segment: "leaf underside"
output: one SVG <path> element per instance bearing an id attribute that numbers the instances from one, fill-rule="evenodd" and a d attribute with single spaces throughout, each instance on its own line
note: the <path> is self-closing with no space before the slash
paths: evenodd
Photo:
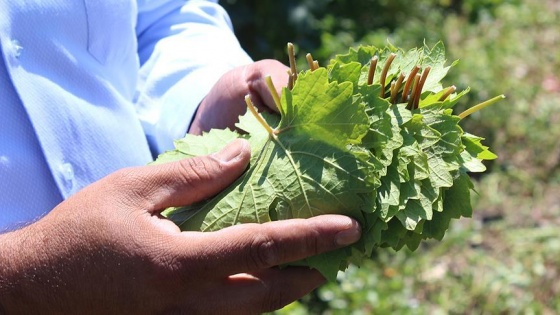
<path id="1" fill-rule="evenodd" d="M 468 90 L 440 100 L 444 92 L 441 82 L 451 66 L 445 66 L 445 50 L 441 42 L 431 48 L 425 47 L 405 52 L 394 47 L 377 48 L 372 46 L 362 46 L 333 58 L 327 67 L 301 72 L 292 90 L 284 88 L 281 99 L 281 116 L 262 114 L 266 121 L 275 131 L 275 136 L 270 135 L 251 113 L 241 116 L 236 130 L 213 130 L 200 136 L 189 135 L 175 142 L 176 149 L 160 155 L 155 164 L 216 152 L 235 138 L 243 138 L 250 142 L 252 150 L 250 165 L 244 174 L 225 190 L 210 199 L 188 206 L 168 209 L 163 213 L 183 230 L 212 231 L 243 223 L 258 223 L 295 218 L 307 218 L 323 214 L 344 214 L 357 219 L 362 225 L 363 235 L 359 242 L 349 247 L 292 263 L 318 269 L 330 280 L 334 280 L 338 271 L 346 268 L 349 263 L 359 264 L 362 259 L 370 257 L 376 247 L 391 247 L 397 250 L 405 246 L 414 250 L 423 239 L 442 239 L 452 219 L 471 216 L 470 192 L 473 186 L 467 173 L 485 171 L 482 161 L 497 158 L 482 142 L 482 138 L 464 132 L 459 125 L 460 118 L 452 113 L 452 108 Z M 410 72 L 418 64 L 422 69 L 431 68 L 422 90 L 417 109 L 401 101 L 401 94 L 393 104 L 389 100 L 389 84 L 401 74 Z M 390 53 L 397 54 L 387 73 L 386 86 L 379 85 L 382 68 Z M 372 85 L 367 84 L 370 59 L 375 54 L 379 59 Z M 382 89 L 386 92 L 384 97 L 379 96 Z"/>

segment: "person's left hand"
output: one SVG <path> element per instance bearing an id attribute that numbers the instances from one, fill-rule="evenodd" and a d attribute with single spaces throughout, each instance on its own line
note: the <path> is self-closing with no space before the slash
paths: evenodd
<path id="1" fill-rule="evenodd" d="M 213 128 L 220 129 L 230 128 L 234 130 L 234 125 L 238 121 L 238 117 L 246 111 L 245 95 L 249 94 L 254 104 L 261 110 L 270 110 L 278 112 L 278 110 L 269 91 L 265 80 L 266 76 L 271 76 L 274 85 L 280 96 L 282 87 L 287 86 L 288 80 L 288 67 L 276 60 L 261 60 L 248 65 L 232 69 L 221 77 L 201 103 L 198 108 L 197 112 L 190 126 L 189 133 L 194 134 L 200 134 Z"/>

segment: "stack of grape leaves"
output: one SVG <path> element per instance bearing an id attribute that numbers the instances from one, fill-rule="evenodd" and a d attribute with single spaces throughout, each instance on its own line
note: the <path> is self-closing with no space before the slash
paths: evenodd
<path id="1" fill-rule="evenodd" d="M 405 245 L 414 251 L 424 239 L 442 239 L 452 219 L 472 216 L 470 194 L 473 187 L 468 172 L 484 172 L 483 162 L 497 157 L 480 143 L 483 139 L 463 131 L 458 122 L 469 113 L 453 114 L 453 108 L 469 90 L 456 93 L 454 86 L 444 88 L 441 82 L 452 65 L 446 67 L 445 50 L 441 42 L 430 48 L 426 46 L 406 51 L 390 46 L 385 47 L 361 46 L 335 58 L 325 67 L 319 67 L 316 61 L 309 63 L 311 69 L 297 73 L 291 56 L 290 84 L 278 96 L 268 80 L 281 115 L 259 114 L 254 110 L 250 97 L 246 99 L 249 109 L 239 120 L 236 131 L 214 129 L 200 136 L 189 135 L 175 142 L 175 150 L 160 154 L 155 164 L 217 152 L 233 139 L 242 138 L 250 142 L 252 150 L 250 165 L 244 174 L 225 190 L 212 198 L 193 205 L 168 209 L 163 213 L 183 230 L 212 231 L 243 223 L 258 223 L 295 218 L 304 218 L 333 213 L 351 216 L 361 223 L 363 234 L 359 243 L 336 251 L 322 254 L 294 263 L 318 269 L 328 280 L 335 280 L 338 270 L 344 270 L 351 263 L 359 266 L 377 247 L 390 247 L 398 251 Z M 501 96 L 472 108 L 478 109 L 496 100 Z"/>

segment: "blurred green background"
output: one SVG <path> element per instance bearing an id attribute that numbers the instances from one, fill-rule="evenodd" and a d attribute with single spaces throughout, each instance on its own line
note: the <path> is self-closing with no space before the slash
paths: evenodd
<path id="1" fill-rule="evenodd" d="M 405 50 L 421 46 L 425 41 L 429 47 L 441 40 L 446 46 L 449 63 L 458 59 L 460 64 L 451 69 L 444 86 L 455 84 L 460 91 L 470 85 L 471 91 L 459 111 L 499 94 L 505 94 L 507 99 L 462 121 L 463 128 L 486 138 L 485 144 L 498 154 L 498 160 L 488 164 L 489 170 L 475 179 L 478 195 L 473 196 L 474 214 L 472 218 L 455 221 L 442 242 L 424 242 L 416 252 L 380 249 L 373 260 L 360 268 L 352 267 L 339 275 L 338 283 L 331 283 L 281 310 L 280 314 L 560 314 L 560 0 L 358 0 L 327 0 L 279 1 L 229 0 L 221 2 L 231 15 L 235 30 L 244 47 L 254 59 L 274 58 L 287 63 L 286 42 L 293 42 L 302 61 L 308 51 L 323 65 L 333 54 L 346 53 L 349 47 L 364 44 L 385 46 L 388 42 Z"/>

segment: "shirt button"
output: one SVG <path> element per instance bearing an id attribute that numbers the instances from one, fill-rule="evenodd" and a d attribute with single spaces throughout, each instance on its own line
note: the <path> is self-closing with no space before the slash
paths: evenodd
<path id="1" fill-rule="evenodd" d="M 65 188 L 69 190 L 70 192 L 74 189 L 75 183 L 75 175 L 73 167 L 70 163 L 64 163 L 59 166 L 59 171 L 61 174 L 64 180 L 65 184 Z"/>
<path id="2" fill-rule="evenodd" d="M 8 59 L 10 66 L 15 67 L 19 66 L 19 59 L 22 53 L 23 49 L 23 47 L 19 41 L 14 39 L 10 41 L 7 45 L 6 50 Z"/>
<path id="3" fill-rule="evenodd" d="M 14 39 L 14 40 L 11 41 L 11 47 L 13 55 L 17 60 L 20 57 L 23 50 L 23 48 L 20 43 L 19 41 Z"/>

